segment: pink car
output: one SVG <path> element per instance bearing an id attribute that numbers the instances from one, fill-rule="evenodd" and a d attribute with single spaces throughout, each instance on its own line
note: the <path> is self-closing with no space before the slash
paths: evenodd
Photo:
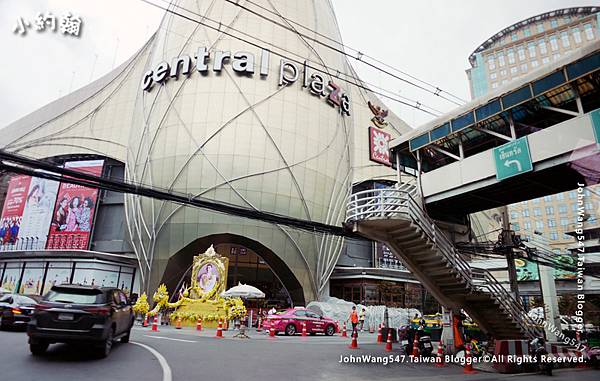
<path id="1" fill-rule="evenodd" d="M 294 335 L 302 332 L 303 323 L 306 323 L 306 329 L 309 334 L 323 333 L 330 336 L 339 331 L 338 327 L 335 321 L 327 317 L 320 316 L 316 313 L 310 310 L 303 308 L 289 308 L 289 309 L 277 311 L 276 313 L 268 316 L 263 323 L 263 329 L 268 330 L 273 326 L 276 333 L 283 332 L 287 335 Z"/>

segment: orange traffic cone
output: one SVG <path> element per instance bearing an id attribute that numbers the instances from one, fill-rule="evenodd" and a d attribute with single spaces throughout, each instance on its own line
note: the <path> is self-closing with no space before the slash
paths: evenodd
<path id="1" fill-rule="evenodd" d="M 303 322 L 302 333 L 302 337 L 306 337 L 307 336 L 306 323 L 307 322 Z"/>
<path id="2" fill-rule="evenodd" d="M 202 331 L 202 323 L 201 318 L 198 318 L 197 321 L 196 330 L 198 331 Z"/>
<path id="3" fill-rule="evenodd" d="M 377 342 L 378 343 L 383 343 L 382 333 L 382 329 L 381 324 L 378 329 Z"/>
<path id="4" fill-rule="evenodd" d="M 216 335 L 215 337 L 219 338 L 223 338 L 223 334 L 222 332 L 223 328 L 223 324 L 221 319 L 219 319 L 218 327 L 217 328 Z"/>
<path id="5" fill-rule="evenodd" d="M 178 317 L 176 321 L 176 327 L 174 328 L 178 329 L 181 329 L 182 325 L 182 322 L 181 317 Z"/>
<path id="6" fill-rule="evenodd" d="M 468 344 L 465 344 L 465 365 L 463 371 L 464 374 L 473 374 L 478 373 L 473 369 L 472 362 L 472 358 L 470 352 L 470 343 L 466 343 Z"/>
<path id="7" fill-rule="evenodd" d="M 342 334 L 341 336 L 343 337 L 347 337 L 346 321 L 345 323 L 344 321 L 343 325 Z"/>
<path id="8" fill-rule="evenodd" d="M 359 347 L 358 348 L 357 338 L 357 334 L 356 330 L 353 330 L 352 337 L 351 345 L 347 348 L 352 349 L 358 349 Z"/>
<path id="9" fill-rule="evenodd" d="M 271 326 L 269 332 L 269 337 L 271 338 L 275 338 L 275 329 L 271 323 Z"/>
<path id="10" fill-rule="evenodd" d="M 387 352 L 391 352 L 392 350 L 392 330 L 388 328 L 388 333 L 386 345 L 385 349 Z"/>
<path id="11" fill-rule="evenodd" d="M 153 321 L 151 331 L 157 332 L 159 331 L 158 328 L 158 318 L 159 317 L 155 316 Z"/>
<path id="12" fill-rule="evenodd" d="M 419 334 L 415 333 L 413 344 L 413 348 L 411 356 L 415 357 L 419 356 L 419 344 L 418 335 Z"/>
<path id="13" fill-rule="evenodd" d="M 146 314 L 143 321 L 143 327 L 148 327 L 148 314 Z"/>
<path id="14" fill-rule="evenodd" d="M 258 320 L 256 332 L 261 332 L 262 330 L 262 318 L 260 317 L 259 316 Z"/>
<path id="15" fill-rule="evenodd" d="M 444 367 L 444 361 L 443 344 L 440 342 L 439 346 L 438 344 L 438 349 L 436 361 L 436 367 Z"/>

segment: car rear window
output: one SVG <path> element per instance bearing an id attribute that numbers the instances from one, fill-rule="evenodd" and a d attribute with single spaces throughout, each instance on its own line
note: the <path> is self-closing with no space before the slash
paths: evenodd
<path id="1" fill-rule="evenodd" d="M 46 294 L 44 299 L 51 302 L 57 302 L 79 304 L 105 304 L 105 299 L 104 294 L 99 290 L 71 289 L 52 289 Z"/>

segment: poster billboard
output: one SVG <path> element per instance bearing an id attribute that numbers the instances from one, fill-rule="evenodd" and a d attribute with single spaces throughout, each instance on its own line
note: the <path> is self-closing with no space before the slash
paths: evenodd
<path id="1" fill-rule="evenodd" d="M 93 219 L 97 202 L 98 189 L 69 183 L 65 182 L 61 182 L 58 191 L 57 200 L 55 205 L 47 243 L 47 249 L 88 249 L 90 234 L 92 229 Z M 85 161 L 69 162 L 65 163 L 65 168 L 98 176 L 102 175 L 103 164 L 103 160 L 93 160 L 91 161 Z"/>
<path id="2" fill-rule="evenodd" d="M 33 250 L 44 249 L 46 246 L 47 237 L 58 190 L 59 183 L 55 181 L 33 177 L 30 182 L 24 209 L 20 232 L 20 239 L 24 240 L 22 249 Z"/>
<path id="3" fill-rule="evenodd" d="M 515 260 L 515 264 L 518 281 L 539 281 L 539 276 L 538 265 L 536 262 L 532 262 L 525 259 L 520 258 Z M 556 280 L 573 280 L 577 279 L 577 274 L 578 273 L 556 268 L 552 271 Z M 555 258 L 558 261 L 563 263 L 567 266 L 576 267 L 576 258 L 570 255 L 556 255 Z"/>
<path id="4" fill-rule="evenodd" d="M 19 239 L 20 229 L 22 222 L 23 212 L 31 178 L 30 176 L 14 176 L 9 181 L 7 193 L 0 219 L 0 250 L 13 250 L 18 248 L 23 243 Z"/>
<path id="5" fill-rule="evenodd" d="M 376 263 L 378 268 L 385 268 L 392 269 L 407 270 L 402 263 L 385 244 L 375 242 Z"/>

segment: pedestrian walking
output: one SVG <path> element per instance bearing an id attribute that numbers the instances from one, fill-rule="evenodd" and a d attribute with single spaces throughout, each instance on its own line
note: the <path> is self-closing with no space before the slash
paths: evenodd
<path id="1" fill-rule="evenodd" d="M 348 317 L 347 322 L 349 319 L 352 325 L 352 335 L 357 335 L 357 328 L 359 321 L 359 317 L 356 311 L 356 306 L 353 306 L 349 318 Z"/>
<path id="2" fill-rule="evenodd" d="M 363 307 L 359 315 L 360 329 L 361 332 L 363 332 L 364 328 L 365 319 L 366 315 L 366 311 Z"/>

